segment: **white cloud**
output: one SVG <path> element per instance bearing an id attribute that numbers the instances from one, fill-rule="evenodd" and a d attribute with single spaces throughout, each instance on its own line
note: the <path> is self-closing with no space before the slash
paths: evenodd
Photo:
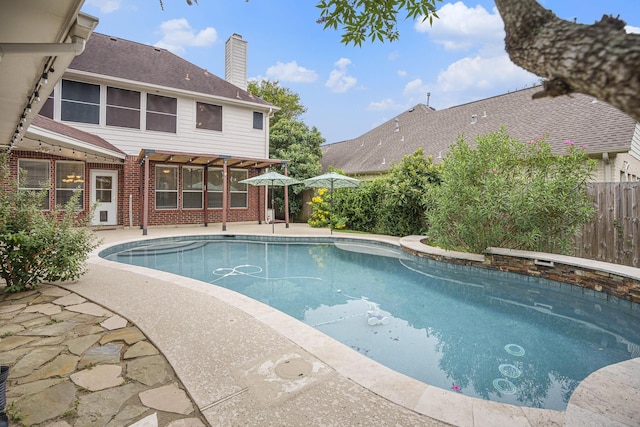
<path id="1" fill-rule="evenodd" d="M 496 8 L 490 13 L 480 5 L 473 8 L 467 7 L 462 1 L 451 4 L 446 4 L 437 12 L 440 19 L 434 19 L 431 26 L 428 20 L 422 22 L 422 18 L 418 19 L 414 25 L 415 31 L 428 33 L 434 42 L 441 44 L 448 50 L 468 49 L 476 45 L 498 45 L 502 47 L 505 34 L 503 22 Z"/>
<path id="2" fill-rule="evenodd" d="M 427 92 L 429 92 L 429 88 L 422 80 L 418 78 L 411 81 L 406 84 L 403 93 L 408 99 L 409 102 L 413 104 L 418 102 L 425 103 L 427 98 Z"/>
<path id="3" fill-rule="evenodd" d="M 387 98 L 383 100 L 378 102 L 370 102 L 368 106 L 367 105 L 367 110 L 372 111 L 381 111 L 398 110 L 403 107 L 390 98 Z"/>
<path id="4" fill-rule="evenodd" d="M 292 61 L 287 63 L 278 62 L 274 65 L 268 68 L 266 72 L 268 79 L 283 82 L 310 83 L 316 81 L 318 77 L 317 72 L 310 70 L 298 65 L 296 61 Z"/>
<path id="5" fill-rule="evenodd" d="M 190 46 L 203 47 L 213 45 L 217 39 L 217 31 L 211 26 L 197 32 L 193 29 L 186 19 L 183 18 L 179 19 L 175 19 L 163 22 L 160 26 L 160 32 L 163 38 L 153 46 L 167 49 L 175 54 L 183 54 L 185 51 L 185 47 L 192 47 Z"/>
<path id="6" fill-rule="evenodd" d="M 387 58 L 389 61 L 393 61 L 397 60 L 400 56 L 399 52 L 398 51 L 394 51 L 390 53 L 389 53 L 387 57 Z"/>
<path id="7" fill-rule="evenodd" d="M 404 70 L 398 70 L 397 72 L 398 76 L 402 77 L 406 77 L 407 76 L 407 72 Z"/>
<path id="8" fill-rule="evenodd" d="M 636 27 L 628 25 L 624 27 L 627 33 L 633 33 L 640 34 L 640 27 Z"/>
<path id="9" fill-rule="evenodd" d="M 480 56 L 464 58 L 451 64 L 447 69 L 439 74 L 437 79 L 437 83 L 440 89 L 444 91 L 457 91 L 459 92 L 476 89 L 486 90 L 509 83 L 519 86 L 523 83 L 537 79 L 534 75 L 518 67 L 512 63 L 506 54 L 497 57 L 485 58 Z"/>
<path id="10" fill-rule="evenodd" d="M 334 63 L 335 69 L 331 71 L 328 79 L 325 84 L 333 93 L 343 93 L 355 86 L 357 82 L 356 78 L 348 74 L 347 68 L 352 62 L 347 58 L 341 58 Z"/>
<path id="11" fill-rule="evenodd" d="M 115 11 L 120 9 L 121 0 L 87 0 L 87 4 L 95 7 L 99 9 L 101 13 L 107 14 Z"/>

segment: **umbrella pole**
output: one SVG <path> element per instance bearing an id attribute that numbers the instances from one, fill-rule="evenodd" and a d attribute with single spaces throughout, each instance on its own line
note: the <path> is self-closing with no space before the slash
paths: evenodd
<path id="1" fill-rule="evenodd" d="M 272 215 L 271 219 L 272 225 L 272 234 L 276 233 L 275 232 L 275 228 L 274 230 L 275 224 L 275 218 L 274 199 L 274 195 L 273 184 L 272 182 L 271 190 L 272 194 L 271 201 L 271 205 Z"/>
<path id="2" fill-rule="evenodd" d="M 329 223 L 330 229 L 330 235 L 332 235 L 332 214 L 333 196 L 333 179 L 331 182 L 330 201 L 330 210 L 329 215 L 330 225 Z"/>

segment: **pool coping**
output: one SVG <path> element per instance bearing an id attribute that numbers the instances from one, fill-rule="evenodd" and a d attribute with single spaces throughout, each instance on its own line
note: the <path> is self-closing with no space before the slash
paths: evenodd
<path id="1" fill-rule="evenodd" d="M 262 303 L 226 289 L 168 273 L 160 273 L 154 270 L 117 263 L 100 258 L 97 254 L 104 249 L 115 244 L 155 238 L 151 236 L 138 236 L 127 239 L 119 239 L 102 245 L 91 254 L 88 262 L 90 267 L 112 269 L 141 276 L 147 281 L 161 281 L 176 285 L 175 290 L 188 289 L 208 298 L 215 299 L 246 314 L 250 321 L 265 325 L 344 377 L 383 398 L 419 414 L 456 426 L 509 425 L 535 426 L 565 425 L 565 412 L 516 406 L 488 401 L 428 385 L 390 369 L 303 323 Z M 209 404 L 198 398 L 201 377 L 187 368 L 183 367 L 176 371 L 186 387 L 194 396 L 204 415 L 208 414 Z M 339 240 L 343 238 L 385 242 L 400 247 L 400 239 L 387 236 L 363 235 L 348 235 L 344 237 L 336 234 L 329 237 Z M 74 283 L 69 289 L 91 297 L 102 295 L 101 299 L 109 309 L 108 297 L 103 293 L 77 287 Z M 150 335 L 151 341 L 161 341 L 156 331 L 144 327 L 144 317 L 140 316 L 137 323 L 143 332 Z M 166 230 L 161 234 L 167 237 L 185 235 L 184 229 Z M 157 345 L 170 362 L 175 361 L 172 349 Z M 302 230 L 288 234 L 302 238 L 319 236 Z M 197 234 L 244 234 L 240 233 L 212 233 L 200 229 Z M 572 404 L 570 400 L 566 413 L 579 413 L 584 415 L 584 411 L 569 411 Z M 588 378 L 581 383 L 574 394 L 587 382 Z M 247 235 L 262 234 L 248 231 Z M 137 316 L 131 313 L 119 313 L 126 315 Z"/>

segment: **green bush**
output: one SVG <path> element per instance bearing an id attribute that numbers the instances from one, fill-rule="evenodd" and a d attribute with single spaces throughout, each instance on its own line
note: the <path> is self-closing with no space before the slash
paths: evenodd
<path id="1" fill-rule="evenodd" d="M 412 154 L 404 156 L 401 162 L 393 166 L 390 172 L 384 179 L 383 197 L 379 217 L 379 233 L 397 236 L 415 235 L 424 234 L 428 226 L 425 213 L 431 204 L 429 197 L 430 188 L 440 183 L 440 167 L 433 164 L 431 157 L 425 159 L 422 148 Z"/>
<path id="2" fill-rule="evenodd" d="M 348 229 L 368 232 L 399 236 L 425 233 L 427 226 L 425 212 L 430 203 L 428 188 L 440 182 L 440 168 L 432 163 L 432 159 L 424 157 L 423 150 L 419 149 L 413 154 L 404 156 L 401 162 L 393 166 L 391 171 L 383 177 L 370 181 L 364 181 L 358 188 L 334 190 L 333 203 L 333 211 L 338 217 L 345 218 Z"/>
<path id="3" fill-rule="evenodd" d="M 433 208 L 428 210 L 429 236 L 434 243 L 445 248 L 480 253 L 488 246 L 557 253 L 566 253 L 570 251 L 572 239 L 579 226 L 592 219 L 594 212 L 592 204 L 585 191 L 585 185 L 593 172 L 595 162 L 587 158 L 584 149 L 577 148 L 573 142 L 567 140 L 567 152 L 563 155 L 553 155 L 550 146 L 543 137 L 524 143 L 510 137 L 504 128 L 497 132 L 478 137 L 476 150 L 472 148 L 461 138 L 443 161 L 442 184 L 433 188 L 430 196 L 434 201 Z"/>
<path id="4" fill-rule="evenodd" d="M 379 179 L 369 181 L 362 181 L 358 188 L 338 189 L 334 190 L 333 201 L 333 210 L 336 216 L 341 218 L 345 218 L 346 226 L 351 230 L 377 233 L 381 202 L 383 195 L 383 181 Z"/>
<path id="5" fill-rule="evenodd" d="M 4 184 L 0 189 L 0 276 L 6 283 L 5 292 L 18 292 L 33 288 L 45 281 L 62 281 L 73 280 L 81 276 L 85 271 L 85 262 L 88 255 L 97 245 L 93 232 L 86 227 L 87 221 L 79 218 L 75 209 L 78 202 L 79 193 L 75 194 L 68 203 L 63 211 L 57 208 L 47 212 L 40 211 L 41 202 L 45 192 L 17 191 L 18 183 L 14 180 L 8 179 L 7 156 L 2 156 L 0 160 L 3 164 L 0 178 Z"/>

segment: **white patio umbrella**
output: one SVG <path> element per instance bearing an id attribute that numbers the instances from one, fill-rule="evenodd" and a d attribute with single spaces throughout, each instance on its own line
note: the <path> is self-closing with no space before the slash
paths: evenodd
<path id="1" fill-rule="evenodd" d="M 266 186 L 268 191 L 268 187 L 271 186 L 273 191 L 273 186 L 286 186 L 300 183 L 300 181 L 282 174 L 275 172 L 270 172 L 251 178 L 249 178 L 238 182 L 258 186 Z M 274 209 L 274 198 L 272 190 L 271 205 L 272 209 Z M 274 226 L 275 222 L 275 218 L 272 218 L 272 233 L 275 233 Z"/>
<path id="2" fill-rule="evenodd" d="M 306 179 L 302 182 L 308 187 L 315 188 L 329 188 L 331 196 L 330 200 L 329 219 L 330 232 L 332 235 L 332 226 L 331 222 L 332 214 L 332 203 L 333 205 L 332 195 L 334 188 L 343 188 L 356 187 L 360 185 L 361 181 L 335 172 L 331 172 L 318 176 Z"/>

